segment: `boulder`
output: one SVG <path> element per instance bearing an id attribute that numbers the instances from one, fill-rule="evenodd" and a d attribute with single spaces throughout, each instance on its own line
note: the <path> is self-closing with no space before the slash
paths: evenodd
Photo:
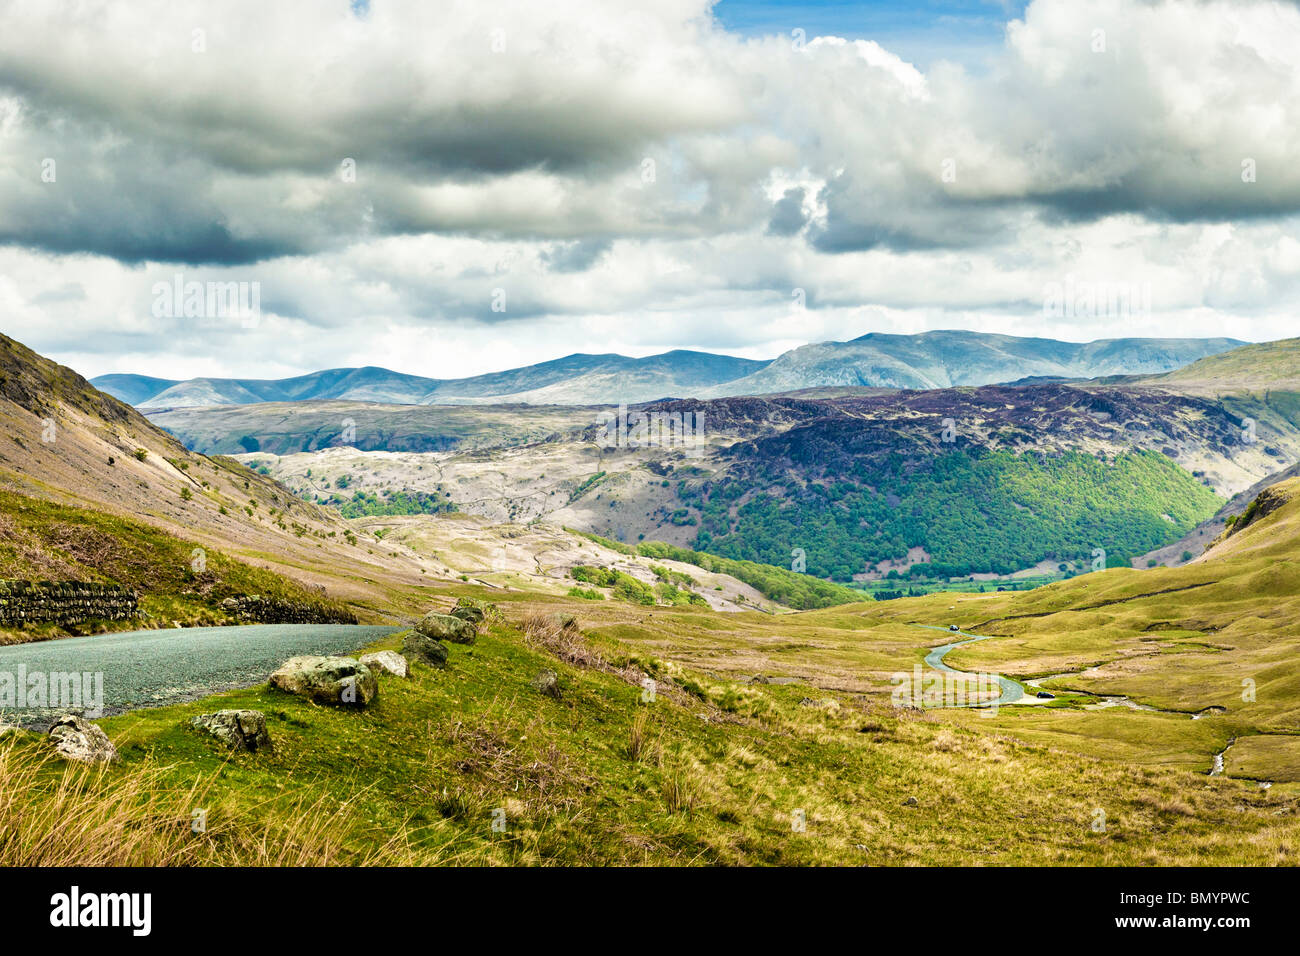
<path id="1" fill-rule="evenodd" d="M 447 640 L 455 643 L 470 644 L 475 642 L 477 630 L 475 625 L 458 617 L 434 611 L 428 613 L 414 628 L 421 634 L 436 641 Z"/>
<path id="2" fill-rule="evenodd" d="M 450 613 L 454 616 L 473 624 L 477 629 L 481 629 L 484 624 L 494 618 L 500 616 L 499 609 L 493 604 L 472 598 L 461 597 Z"/>
<path id="3" fill-rule="evenodd" d="M 481 609 L 471 606 L 462 606 L 458 604 L 450 613 L 450 615 L 473 625 L 478 629 L 486 620 L 486 615 Z"/>
<path id="4" fill-rule="evenodd" d="M 532 681 L 533 688 L 545 695 L 557 699 L 561 696 L 558 676 L 554 670 L 542 669 Z"/>
<path id="5" fill-rule="evenodd" d="M 409 677 L 409 666 L 407 660 L 396 652 L 388 650 L 364 654 L 359 658 L 360 662 L 376 672 L 383 671 L 402 678 Z"/>
<path id="6" fill-rule="evenodd" d="M 64 714 L 57 718 L 49 731 L 49 737 L 59 755 L 67 760 L 96 764 L 116 762 L 119 758 L 116 749 L 102 728 L 78 715 Z"/>
<path id="7" fill-rule="evenodd" d="M 271 675 L 270 682 L 273 687 L 324 704 L 343 706 L 365 707 L 378 695 L 378 682 L 371 668 L 351 658 L 334 656 L 328 657 L 306 655 L 291 658 Z"/>
<path id="8" fill-rule="evenodd" d="M 438 641 L 426 636 L 418 631 L 412 630 L 406 634 L 402 647 L 403 654 L 429 665 L 439 667 L 447 666 L 449 654 L 448 648 Z"/>
<path id="9" fill-rule="evenodd" d="M 210 734 L 231 749 L 252 752 L 263 750 L 268 751 L 273 749 L 264 714 L 256 710 L 223 710 L 215 713 L 205 714 L 190 719 L 191 725 Z"/>

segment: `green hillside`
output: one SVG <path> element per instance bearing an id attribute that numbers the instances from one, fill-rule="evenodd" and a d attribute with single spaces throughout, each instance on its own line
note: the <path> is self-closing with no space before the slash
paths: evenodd
<path id="1" fill-rule="evenodd" d="M 33 865 L 83 861 L 105 864 L 419 864 L 740 865 L 1093 864 L 1160 865 L 1215 862 L 1268 865 L 1285 859 L 1296 821 L 1273 813 L 1279 804 L 1246 782 L 1220 778 L 1207 789 L 1204 776 L 1176 768 L 1148 768 L 1072 755 L 931 715 L 893 709 L 885 695 L 869 700 L 796 686 L 746 687 L 673 664 L 601 633 L 601 626 L 531 611 L 515 602 L 472 648 L 455 647 L 447 670 L 416 666 L 410 681 L 385 675 L 377 702 L 360 713 L 313 705 L 262 685 L 189 704 L 132 712 L 102 721 L 124 760 L 101 776 L 31 763 L 41 746 L 29 733 L 12 734 L 0 747 L 0 777 L 11 797 L 0 810 L 9 837 L 0 848 L 0 864 Z M 189 717 L 223 708 L 253 708 L 265 712 L 275 751 L 233 754 L 188 727 Z M 693 630 L 694 611 L 640 608 L 665 635 Z M 558 697 L 539 694 L 532 681 L 543 668 L 559 675 Z M 205 830 L 195 835 L 188 825 L 193 807 L 205 808 Z M 1099 800 L 1108 810 L 1106 833 L 1093 828 Z M 645 675 L 657 681 L 654 697 L 644 695 Z M 78 821 L 77 840 L 69 840 L 68 819 Z"/>
<path id="2" fill-rule="evenodd" d="M 782 486 L 754 493 L 749 482 L 729 480 L 682 486 L 681 495 L 701 514 L 696 548 L 729 557 L 787 565 L 793 548 L 804 549 L 808 574 L 845 581 L 883 561 L 902 561 L 912 548 L 924 548 L 931 561 L 912 568 L 912 576 L 945 577 L 982 573 L 1008 574 L 1043 562 L 1092 561 L 1094 549 L 1104 549 L 1111 567 L 1177 539 L 1216 511 L 1223 501 L 1163 455 L 1141 450 L 1102 458 L 1072 450 L 1052 457 L 999 450 L 939 453 L 927 460 L 892 453 L 878 463 L 858 459 L 851 471 L 822 481 L 787 480 Z"/>
<path id="3" fill-rule="evenodd" d="M 1241 389 L 1273 389 L 1300 391 L 1300 337 L 1248 345 L 1201 359 L 1164 374 L 1149 377 L 1142 380 L 1151 384 L 1230 391 Z"/>
<path id="4" fill-rule="evenodd" d="M 220 606 L 223 599 L 250 595 L 317 608 L 321 620 L 355 619 L 348 609 L 275 572 L 246 563 L 143 523 L 91 509 L 62 505 L 0 490 L 0 579 L 55 581 L 88 581 L 119 585 L 139 593 L 145 620 L 90 622 L 72 629 L 43 624 L 0 633 L 0 644 L 76 632 L 92 633 L 106 629 L 233 623 L 234 619 Z"/>
<path id="5" fill-rule="evenodd" d="M 670 559 L 694 565 L 708 571 L 729 575 L 753 587 L 770 600 L 797 610 L 809 610 L 862 601 L 865 597 L 860 591 L 822 580 L 814 576 L 769 564 L 731 558 L 684 548 L 661 542 L 643 542 L 634 547 L 586 532 L 574 532 L 613 550 L 660 559 Z"/>

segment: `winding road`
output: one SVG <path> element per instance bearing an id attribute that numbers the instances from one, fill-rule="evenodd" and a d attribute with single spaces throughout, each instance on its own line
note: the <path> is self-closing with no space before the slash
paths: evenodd
<path id="1" fill-rule="evenodd" d="M 197 699 L 215 692 L 262 683 L 288 657 L 305 654 L 349 654 L 402 627 L 325 624 L 278 624 L 133 631 L 37 642 L 0 647 L 0 698 L 8 685 L 13 700 L 0 699 L 0 722 L 23 725 L 48 721 L 55 712 L 66 708 L 16 707 L 16 684 L 46 681 L 49 673 L 102 674 L 103 709 L 106 714 Z"/>

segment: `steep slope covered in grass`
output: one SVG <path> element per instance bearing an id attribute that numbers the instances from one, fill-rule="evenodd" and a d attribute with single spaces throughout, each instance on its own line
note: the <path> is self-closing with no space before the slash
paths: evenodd
<path id="1" fill-rule="evenodd" d="M 144 627 L 238 623 L 242 619 L 222 601 L 255 595 L 282 608 L 297 608 L 316 620 L 353 621 L 353 616 L 342 604 L 286 576 L 232 558 L 149 525 L 112 514 L 0 491 L 0 579 L 51 581 L 88 581 L 119 585 L 137 593 L 143 618 L 111 622 L 91 620 L 78 625 L 55 626 L 38 622 L 0 632 L 0 643 L 71 633 Z"/>
<path id="2" fill-rule="evenodd" d="M 752 586 L 766 597 L 784 606 L 799 610 L 827 607 L 841 604 L 861 602 L 864 598 L 862 592 L 821 580 L 814 576 L 769 564 L 741 561 L 679 547 L 661 542 L 642 542 L 633 547 L 588 533 L 582 533 L 588 538 L 608 548 L 656 559 L 670 559 L 708 571 L 723 573 Z"/>
<path id="3" fill-rule="evenodd" d="M 73 510 L 58 521 L 71 527 L 100 526 L 121 541 L 128 526 L 147 526 L 174 540 L 289 578 L 283 586 L 340 599 L 379 604 L 397 587 L 420 580 L 420 563 L 410 552 L 375 543 L 359 548 L 348 524 L 334 511 L 303 501 L 269 478 L 254 473 L 233 459 L 193 454 L 133 408 L 97 390 L 78 374 L 42 357 L 9 338 L 0 335 L 0 490 L 9 493 L 1 502 L 11 523 L 31 531 L 28 519 L 38 511 L 54 512 L 43 505 L 25 506 L 27 498 Z M 159 564 L 176 561 L 177 549 L 167 546 L 152 555 Z"/>
<path id="4" fill-rule="evenodd" d="M 1009 599 L 1001 595 L 981 600 L 957 600 L 948 618 L 977 633 L 1006 636 L 961 649 L 955 659 L 964 666 L 1029 676 L 1087 671 L 1048 682 L 1045 686 L 1078 688 L 1102 694 L 1126 695 L 1149 705 L 1191 714 L 1213 708 L 1255 733 L 1300 734 L 1300 638 L 1295 627 L 1300 608 L 1300 478 L 1268 488 L 1200 560 L 1179 568 L 1119 569 L 1054 584 Z M 905 614 L 938 604 L 910 602 Z M 1300 748 L 1300 735 L 1291 742 Z"/>

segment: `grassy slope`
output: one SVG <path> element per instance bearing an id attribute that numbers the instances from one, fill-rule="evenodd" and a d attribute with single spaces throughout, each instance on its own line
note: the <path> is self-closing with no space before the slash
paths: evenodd
<path id="1" fill-rule="evenodd" d="M 364 618 L 378 621 L 423 581 L 424 563 L 408 550 L 373 541 L 362 546 L 350 544 L 350 526 L 335 511 L 303 501 L 269 478 L 254 473 L 232 459 L 194 454 L 127 405 L 97 391 L 82 377 L 0 334 L 0 490 L 95 514 L 93 522 L 120 521 L 126 526 L 145 526 L 239 561 L 290 578 L 309 588 L 324 588 L 330 597 L 358 604 Z"/>
<path id="2" fill-rule="evenodd" d="M 0 632 L 0 643 L 71 633 L 154 626 L 222 624 L 233 620 L 219 607 L 222 598 L 255 595 L 339 609 L 339 605 L 279 574 L 230 558 L 219 551 L 203 548 L 196 564 L 196 543 L 179 538 L 152 526 L 94 510 L 63 505 L 0 490 L 0 578 L 61 581 L 96 581 L 121 585 L 141 594 L 140 608 L 149 616 L 144 621 L 90 622 L 68 629 L 43 624 Z"/>
<path id="3" fill-rule="evenodd" d="M 501 602 L 514 625 L 535 612 L 579 613 L 591 641 L 620 667 L 635 659 L 660 676 L 675 675 L 647 707 L 636 683 L 613 669 L 579 667 L 527 642 L 518 626 L 498 624 L 472 648 L 453 647 L 451 670 L 417 672 L 408 685 L 385 677 L 379 706 L 363 714 L 340 714 L 256 686 L 191 704 L 125 714 L 103 721 L 125 760 L 99 777 L 30 764 L 43 745 L 24 732 L 0 745 L 0 863 L 315 862 L 1249 863 L 1294 864 L 1300 787 L 1294 780 L 1300 701 L 1293 622 L 1300 616 L 1300 573 L 1293 570 L 1300 515 L 1293 482 L 1281 507 L 1253 520 L 1201 560 L 1180 569 L 1107 571 L 1023 594 L 949 595 L 776 616 L 574 601 L 548 594 L 478 592 Z M 1184 714 L 1079 709 L 1071 697 L 997 713 L 893 711 L 889 674 L 912 667 L 940 638 L 911 624 L 951 622 L 1001 637 L 958 651 L 955 662 L 1028 676 L 1095 664 L 1101 669 L 1065 685 L 1131 696 Z M 337 570 L 333 550 L 317 557 L 294 534 L 240 521 L 240 551 L 287 546 L 278 562 L 368 582 L 386 610 L 422 611 L 431 595 L 357 553 L 360 568 Z M 76 403 L 67 414 L 85 418 L 74 454 L 30 445 L 40 409 L 10 412 L 26 445 L 0 444 L 0 462 L 29 486 L 46 480 L 51 499 L 68 493 L 49 480 L 94 463 L 93 429 L 118 427 Z M 256 706 L 267 712 L 278 753 L 229 757 L 185 726 L 188 715 L 225 706 Z M 137 506 L 185 471 L 154 455 L 128 466 L 145 488 L 117 508 Z M 150 526 L 193 520 L 200 534 L 219 540 L 215 506 L 151 516 Z M 1210 759 L 1235 736 L 1228 772 L 1279 781 L 1267 792 L 1244 780 L 1204 775 Z M 539 696 L 529 683 L 541 666 L 558 670 L 567 690 L 560 702 Z M 758 672 L 797 678 L 797 685 L 734 685 L 729 679 Z M 200 807 L 211 811 L 206 834 L 192 834 L 189 814 Z M 506 834 L 491 832 L 490 810 L 507 810 Z M 1209 705 L 1227 712 L 1192 722 L 1185 714 Z M 807 811 L 808 833 L 790 831 L 795 809 Z M 628 749 L 639 723 L 643 753 L 634 761 Z M 1245 677 L 1256 683 L 1255 700 L 1240 700 Z M 1098 808 L 1106 813 L 1106 833 L 1092 831 Z"/>
<path id="4" fill-rule="evenodd" d="M 863 594 L 847 587 L 772 565 L 723 557 L 659 542 L 643 542 L 634 547 L 587 532 L 575 531 L 579 535 L 603 546 L 622 553 L 660 559 L 671 559 L 709 571 L 726 574 L 750 585 L 772 601 L 799 610 L 863 601 Z"/>
<path id="5" fill-rule="evenodd" d="M 1173 371 L 1140 380 L 1145 383 L 1172 387 L 1230 391 L 1241 389 L 1257 390 L 1266 389 L 1300 390 L 1300 337 L 1271 342 L 1248 345 L 1194 362 Z"/>
<path id="6" fill-rule="evenodd" d="M 1003 637 L 961 649 L 948 660 L 950 664 L 1028 677 L 1094 668 L 1089 673 L 1047 681 L 1048 690 L 1075 689 L 1097 694 L 1128 696 L 1142 704 L 1189 714 L 1215 708 L 1199 721 L 1156 713 L 1056 711 L 1046 722 L 1013 711 L 995 721 L 998 727 L 1015 728 L 1028 739 L 1047 741 L 1095 753 L 1111 753 L 1141 759 L 1165 747 L 1164 761 L 1185 764 L 1194 757 L 1202 766 L 1233 737 L 1276 736 L 1280 739 L 1268 748 L 1274 767 L 1252 761 L 1253 776 L 1273 780 L 1299 780 L 1294 770 L 1300 751 L 1300 677 L 1294 665 L 1300 650 L 1293 623 L 1300 617 L 1300 575 L 1295 562 L 1300 533 L 1300 480 L 1277 485 L 1270 494 L 1281 506 L 1216 544 L 1204 557 L 1178 569 L 1115 570 L 1053 585 L 1010 599 L 1003 595 L 954 599 L 952 611 L 938 612 L 939 598 L 914 601 L 905 613 L 915 619 L 954 620 L 980 633 Z M 1115 727 L 1129 728 L 1128 743 L 1121 745 Z M 1168 745 L 1181 738 L 1188 749 Z"/>
<path id="7" fill-rule="evenodd" d="M 1227 539 L 1207 559 L 1179 570 L 1103 572 L 1020 595 L 944 595 L 779 616 L 583 602 L 527 592 L 473 592 L 501 602 L 506 618 L 470 648 L 455 646 L 446 672 L 418 668 L 409 684 L 385 676 L 378 706 L 359 715 L 317 707 L 260 686 L 191 704 L 130 713 L 103 721 L 125 758 L 78 807 L 136 792 L 155 820 L 186 820 L 196 807 L 210 810 L 209 833 L 176 837 L 176 824 L 131 825 L 131 843 L 87 842 L 46 853 L 35 834 L 13 839 L 1 852 L 7 862 L 64 862 L 109 856 L 113 862 L 228 862 L 747 863 L 1097 863 L 1101 864 L 1294 863 L 1300 784 L 1290 783 L 1299 697 L 1292 630 L 1300 584 L 1285 562 L 1300 538 L 1300 498 L 1286 501 Z M 1112 660 L 1093 681 L 1166 707 L 1222 706 L 1228 713 L 1193 721 L 1184 714 L 1079 709 L 1069 697 L 997 713 L 896 711 L 889 705 L 890 673 L 913 666 L 940 637 L 908 623 L 952 621 L 1005 637 L 958 651 L 957 661 L 1029 674 Z M 30 771 L 12 754 L 0 760 L 1 823 L 18 834 L 36 828 L 69 784 L 61 770 Z M 230 757 L 185 725 L 194 714 L 235 705 L 265 710 L 278 752 Z M 540 611 L 580 613 L 589 640 L 614 666 L 580 666 L 589 651 L 558 658 L 515 626 Z M 1249 780 L 1205 776 L 1211 757 L 1236 736 L 1228 772 L 1279 781 L 1266 792 Z M 559 702 L 539 695 L 529 683 L 544 666 L 558 671 L 566 691 Z M 654 703 L 642 704 L 634 663 L 665 680 Z M 740 685 L 729 679 L 756 672 L 797 677 L 796 685 Z M 1258 681 L 1257 702 L 1237 702 L 1243 673 Z M 507 813 L 504 835 L 489 827 L 498 806 Z M 808 833 L 792 832 L 792 813 L 807 813 Z M 13 738 L 22 755 L 40 746 L 22 733 Z M 1106 813 L 1106 833 L 1092 831 L 1098 809 Z M 642 752 L 633 760 L 629 745 L 639 732 Z M 130 817 L 137 804 L 105 808 Z"/>
<path id="8" fill-rule="evenodd" d="M 106 772 L 110 787 L 129 792 L 141 774 L 154 774 L 151 791 L 167 795 L 160 818 L 115 853 L 114 863 L 164 856 L 168 861 L 351 862 L 571 863 L 843 863 L 1291 863 L 1295 821 L 1272 812 L 1292 801 L 1227 779 L 1150 769 L 1071 756 L 926 714 L 894 711 L 885 702 L 841 697 L 835 706 L 799 706 L 805 689 L 790 687 L 735 688 L 674 669 L 651 703 L 641 703 L 640 686 L 613 669 L 572 665 L 527 642 L 518 627 L 501 623 L 471 648 L 454 647 L 450 670 L 417 669 L 409 683 L 385 676 L 378 705 L 361 715 L 317 707 L 262 687 L 220 695 L 200 703 L 135 712 L 102 722 L 123 752 L 124 764 Z M 192 714 L 237 705 L 265 710 L 277 752 L 228 758 L 215 744 L 184 726 Z M 54 862 L 30 835 L 0 847 L 0 863 Z M 41 797 L 30 790 L 9 797 L 8 808 L 28 811 L 14 831 L 39 830 Z M 529 683 L 542 666 L 559 671 L 565 694 L 559 701 L 540 696 Z M 185 825 L 196 808 L 208 809 L 208 833 L 192 835 Z M 621 667 L 620 650 L 600 640 L 594 646 Z M 506 832 L 492 832 L 492 810 L 505 809 Z M 1098 807 L 1106 811 L 1107 833 L 1092 832 Z M 792 831 L 796 810 L 806 813 L 807 833 Z M 58 786 L 58 770 L 41 774 L 44 789 Z M 635 760 L 628 747 L 638 732 L 643 742 Z M 99 847 L 68 848 L 79 859 Z M 325 816 L 327 835 L 310 821 Z M 19 734 L 20 750 L 38 746 Z M 17 761 L 0 758 L 0 774 Z M 523 607 L 506 608 L 514 621 Z"/>
<path id="9" fill-rule="evenodd" d="M 155 774 L 151 792 L 171 795 L 167 819 L 185 819 L 196 806 L 210 810 L 210 832 L 167 844 L 172 828 L 154 826 L 165 848 L 140 840 L 122 863 L 165 850 L 174 861 L 267 861 L 267 834 L 277 835 L 270 861 L 477 863 L 755 863 L 1294 864 L 1300 802 L 1295 743 L 1300 697 L 1294 631 L 1300 583 L 1291 561 L 1300 535 L 1300 481 L 1275 490 L 1270 504 L 1200 561 L 1179 570 L 1112 570 L 1018 595 L 944 595 L 781 616 L 581 603 L 543 594 L 476 592 L 503 602 L 505 618 L 470 648 L 454 646 L 448 671 L 417 669 L 410 683 L 385 677 L 378 706 L 360 715 L 316 707 L 261 686 L 191 704 L 125 714 L 102 722 L 125 756 L 105 779 L 129 793 L 143 774 Z M 910 624 L 949 621 L 1002 637 L 957 651 L 956 662 L 1028 675 L 1100 663 L 1101 671 L 1066 684 L 1128 695 L 1183 713 L 1080 709 L 1068 694 L 1040 706 L 1004 707 L 998 713 L 897 711 L 890 706 L 888 673 L 911 666 L 940 638 Z M 277 753 L 228 756 L 185 725 L 189 715 L 228 706 L 253 706 L 268 713 Z M 540 611 L 580 612 L 590 642 L 561 656 L 528 640 L 519 624 Z M 23 821 L 40 820 L 46 797 L 30 786 L 8 800 Z M 801 677 L 801 685 L 741 685 L 717 675 L 757 671 Z M 530 685 L 542 667 L 560 673 L 564 699 L 543 698 Z M 664 681 L 654 702 L 642 703 L 634 664 Z M 41 862 L 33 841 L 11 841 L 8 862 Z M 1226 761 L 1230 776 L 1207 777 L 1209 758 L 1237 737 Z M 1240 701 L 1242 675 L 1257 682 L 1256 700 Z M 1192 721 L 1185 712 L 1213 705 L 1227 712 Z M 506 832 L 490 829 L 495 808 L 506 810 Z M 791 831 L 796 809 L 807 814 L 807 833 Z M 52 769 L 40 777 L 49 789 L 65 778 Z M 1253 785 L 1259 776 L 1278 781 L 1270 791 Z M 588 666 L 594 648 L 611 666 Z M 1098 809 L 1105 814 L 1106 832 L 1093 831 Z M 23 733 L 15 745 L 24 750 L 39 746 Z"/>

